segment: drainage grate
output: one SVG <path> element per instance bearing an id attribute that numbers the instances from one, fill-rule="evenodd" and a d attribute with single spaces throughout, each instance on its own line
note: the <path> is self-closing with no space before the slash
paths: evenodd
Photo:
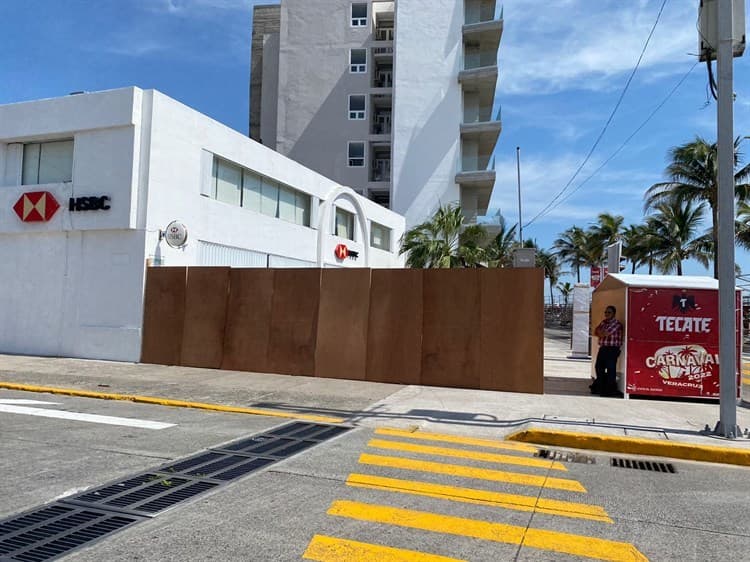
<path id="1" fill-rule="evenodd" d="M 535 456 L 546 459 L 554 460 L 562 462 L 568 462 L 586 464 L 596 464 L 596 459 L 592 456 L 579 453 L 544 449 L 540 449 L 535 455 Z"/>
<path id="2" fill-rule="evenodd" d="M 213 450 L 253 456 L 271 457 L 275 460 L 284 459 L 347 431 L 349 427 L 333 426 L 303 422 L 296 422 L 280 427 L 266 433 L 237 441 L 216 448 Z"/>
<path id="3" fill-rule="evenodd" d="M 5 560 L 15 560 L 23 562 L 40 562 L 54 559 L 82 546 L 90 544 L 110 534 L 141 521 L 141 517 L 119 514 L 97 509 L 84 508 L 56 503 L 4 520 L 0 524 L 0 557 Z"/>
<path id="4" fill-rule="evenodd" d="M 145 516 L 152 516 L 169 508 L 176 504 L 208 491 L 218 486 L 218 483 L 178 477 L 171 475 L 150 472 L 120 483 L 112 484 L 64 499 L 63 501 L 79 505 L 91 505 L 104 509 L 121 510 L 128 513 Z"/>
<path id="5" fill-rule="evenodd" d="M 673 464 L 653 461 L 644 461 L 631 459 L 611 458 L 611 466 L 616 467 L 626 468 L 673 474 L 677 472 Z"/>
<path id="6" fill-rule="evenodd" d="M 0 561 L 42 562 L 61 556 L 135 523 L 157 515 L 178 504 L 226 484 L 231 481 L 263 468 L 350 430 L 350 427 L 300 422 L 293 422 L 262 434 L 246 438 L 163 465 L 151 471 L 81 493 L 41 508 L 0 521 Z"/>

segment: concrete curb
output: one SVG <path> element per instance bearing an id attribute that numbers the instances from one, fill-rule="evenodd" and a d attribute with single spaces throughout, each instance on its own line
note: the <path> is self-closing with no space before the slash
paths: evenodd
<path id="1" fill-rule="evenodd" d="M 0 382 L 0 388 L 22 391 L 57 394 L 109 400 L 118 400 L 174 407 L 184 407 L 223 412 L 277 417 L 327 423 L 343 423 L 345 419 L 308 414 L 300 414 L 270 410 L 228 406 L 206 403 L 185 401 L 153 397 L 89 391 L 3 382 Z"/>
<path id="2" fill-rule="evenodd" d="M 655 440 L 571 432 L 529 429 L 517 432 L 507 436 L 505 440 L 570 448 L 665 457 L 679 459 L 746 466 L 750 466 L 750 450 L 684 443 L 666 442 Z"/>

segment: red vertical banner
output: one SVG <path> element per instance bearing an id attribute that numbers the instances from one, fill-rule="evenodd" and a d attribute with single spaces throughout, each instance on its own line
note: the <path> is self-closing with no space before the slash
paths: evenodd
<path id="1" fill-rule="evenodd" d="M 719 336 L 718 291 L 711 289 L 648 288 L 629 287 L 628 292 L 627 331 L 627 392 L 631 394 L 665 396 L 694 397 L 719 397 Z M 737 350 L 736 371 L 739 375 L 741 321 L 740 296 L 739 291 L 736 296 Z"/>
<path id="2" fill-rule="evenodd" d="M 592 266 L 590 270 L 590 286 L 595 289 L 601 282 L 608 272 L 607 267 Z"/>

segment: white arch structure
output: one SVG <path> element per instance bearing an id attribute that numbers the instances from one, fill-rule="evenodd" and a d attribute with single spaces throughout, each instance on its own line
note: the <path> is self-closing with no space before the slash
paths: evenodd
<path id="1" fill-rule="evenodd" d="M 354 191 L 350 188 L 343 186 L 336 186 L 329 193 L 319 210 L 318 225 L 318 234 L 317 263 L 320 268 L 324 267 L 324 247 L 327 234 L 333 234 L 331 231 L 331 222 L 330 218 L 332 210 L 336 201 L 342 199 L 349 201 L 354 207 L 359 225 L 364 238 L 362 242 L 364 257 L 364 262 L 363 267 L 369 267 L 369 231 L 368 222 L 363 208 Z"/>

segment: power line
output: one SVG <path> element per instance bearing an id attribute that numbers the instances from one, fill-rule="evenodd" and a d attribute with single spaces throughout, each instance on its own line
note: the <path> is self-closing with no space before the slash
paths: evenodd
<path id="1" fill-rule="evenodd" d="M 535 220 L 541 216 L 562 196 L 578 175 L 590 158 L 608 128 L 624 97 L 640 64 L 662 14 L 665 6 L 668 0 L 663 0 L 655 21 L 645 42 L 636 64 L 629 77 L 617 101 L 604 126 L 584 160 L 566 184 L 541 211 L 525 224 L 524 227 L 531 225 Z"/>
<path id="2" fill-rule="evenodd" d="M 699 63 L 699 61 L 693 64 L 689 69 L 670 91 L 666 97 L 662 100 L 642 123 L 638 128 L 633 131 L 625 140 L 600 166 L 556 204 L 547 211 L 543 216 L 547 214 L 556 207 L 564 202 L 576 192 L 611 161 L 629 142 L 653 117 L 666 103 L 682 84 L 686 80 L 689 75 Z"/>

